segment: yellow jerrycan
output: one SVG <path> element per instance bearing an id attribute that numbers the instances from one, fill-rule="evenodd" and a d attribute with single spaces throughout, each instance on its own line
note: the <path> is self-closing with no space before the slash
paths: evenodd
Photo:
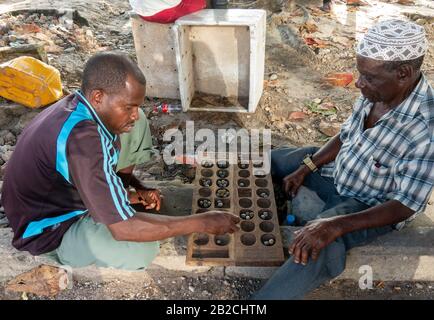
<path id="1" fill-rule="evenodd" d="M 61 98 L 63 94 L 61 81 L 59 72 L 56 68 L 52 67 L 37 59 L 27 56 L 21 56 L 0 65 L 0 96 L 31 108 L 36 108 L 41 107 L 56 101 Z"/>

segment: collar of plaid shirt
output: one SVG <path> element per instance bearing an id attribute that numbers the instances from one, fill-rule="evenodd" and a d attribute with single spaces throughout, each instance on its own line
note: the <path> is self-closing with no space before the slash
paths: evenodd
<path id="1" fill-rule="evenodd" d="M 423 73 L 419 82 L 415 88 L 409 96 L 399 105 L 383 116 L 379 121 L 384 121 L 389 119 L 392 117 L 403 124 L 410 121 L 414 119 L 419 109 L 421 103 L 424 99 L 429 85 Z M 366 117 L 368 116 L 373 104 L 366 99 L 364 99 L 363 104 L 363 110 Z"/>

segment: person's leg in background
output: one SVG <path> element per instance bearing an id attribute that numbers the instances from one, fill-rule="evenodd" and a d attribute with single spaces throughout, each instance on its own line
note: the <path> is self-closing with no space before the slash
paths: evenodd
<path id="1" fill-rule="evenodd" d="M 149 123 L 143 110 L 139 109 L 139 118 L 135 123 L 131 131 L 120 135 L 121 148 L 117 165 L 116 171 L 119 172 L 131 175 L 135 165 L 142 164 L 150 160 L 151 159 L 152 145 L 152 137 Z"/>

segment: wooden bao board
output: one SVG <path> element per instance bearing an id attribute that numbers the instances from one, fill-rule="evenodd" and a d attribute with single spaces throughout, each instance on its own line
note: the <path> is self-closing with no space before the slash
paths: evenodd
<path id="1" fill-rule="evenodd" d="M 246 169 L 240 168 L 240 164 L 230 164 L 219 161 L 215 162 L 202 162 L 197 165 L 192 207 L 192 215 L 211 210 L 223 210 L 232 212 L 241 218 L 240 230 L 233 234 L 217 235 L 194 233 L 189 236 L 187 251 L 186 264 L 199 266 L 203 265 L 220 266 L 280 266 L 284 261 L 284 255 L 271 177 L 260 168 L 254 167 L 250 159 Z M 229 184 L 226 188 L 229 192 L 229 196 L 221 198 L 215 193 L 220 189 L 217 185 L 219 170 L 225 170 Z M 203 208 L 204 201 L 210 201 L 210 208 Z M 210 179 L 211 186 L 207 187 L 205 179 Z M 253 213 L 251 218 L 247 217 L 246 210 Z M 218 168 L 223 164 L 229 165 L 226 169 Z"/>

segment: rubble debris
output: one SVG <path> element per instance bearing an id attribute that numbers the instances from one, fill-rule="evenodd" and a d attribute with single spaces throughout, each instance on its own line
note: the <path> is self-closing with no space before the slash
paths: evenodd
<path id="1" fill-rule="evenodd" d="M 8 61 L 20 56 L 30 56 L 40 60 L 44 62 L 44 63 L 48 63 L 48 59 L 42 43 L 36 44 L 25 44 L 13 47 L 7 47 L 9 46 L 1 47 L 0 45 L 0 63 Z"/>
<path id="2" fill-rule="evenodd" d="M 340 132 L 340 124 L 338 123 L 329 123 L 323 120 L 322 120 L 319 125 L 318 130 L 322 133 L 329 137 L 332 137 L 336 135 Z"/>

